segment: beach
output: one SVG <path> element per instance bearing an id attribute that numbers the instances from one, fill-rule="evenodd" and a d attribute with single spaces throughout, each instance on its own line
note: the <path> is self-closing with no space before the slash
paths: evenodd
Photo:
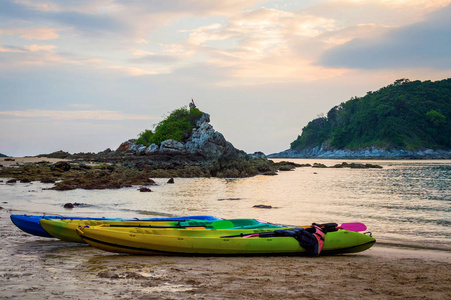
<path id="1" fill-rule="evenodd" d="M 23 232 L 11 223 L 9 216 L 12 212 L 2 208 L 0 215 L 1 252 L 0 257 L 0 294 L 3 299 L 131 299 L 337 299 L 451 299 L 451 252 L 381 246 L 376 244 L 373 248 L 359 254 L 319 257 L 278 256 L 270 257 L 198 257 L 176 256 L 131 256 L 104 252 L 85 245 L 64 242 L 49 238 L 36 237 Z"/>
<path id="2" fill-rule="evenodd" d="M 0 157 L 0 164 L 6 167 L 8 166 L 15 165 L 22 165 L 26 163 L 37 163 L 43 161 L 53 163 L 60 161 L 68 161 L 64 159 L 55 158 L 39 157 Z"/>

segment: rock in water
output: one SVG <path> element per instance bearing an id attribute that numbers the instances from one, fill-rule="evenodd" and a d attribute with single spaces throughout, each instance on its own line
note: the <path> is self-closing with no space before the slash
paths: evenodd
<path id="1" fill-rule="evenodd" d="M 64 204 L 63 208 L 69 208 L 71 209 L 75 207 L 87 207 L 92 206 L 85 203 L 81 203 L 75 202 L 73 203 L 68 203 Z"/>
<path id="2" fill-rule="evenodd" d="M 71 168 L 70 164 L 64 161 L 60 161 L 50 166 L 50 168 L 52 171 L 55 170 L 62 171 L 66 172 L 70 170 Z"/>
<path id="3" fill-rule="evenodd" d="M 260 204 L 262 205 L 254 205 L 253 208 L 258 208 L 269 209 L 274 208 L 270 205 L 266 205 Z"/>

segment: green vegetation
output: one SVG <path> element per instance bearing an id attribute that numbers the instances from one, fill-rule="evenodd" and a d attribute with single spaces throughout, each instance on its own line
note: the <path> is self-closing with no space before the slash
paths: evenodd
<path id="1" fill-rule="evenodd" d="M 392 84 L 375 92 L 369 92 L 363 97 L 354 97 L 346 102 L 334 107 L 327 113 L 327 117 L 320 117 L 310 122 L 302 130 L 302 134 L 291 145 L 291 149 L 304 149 L 322 145 L 326 145 L 334 149 L 345 149 L 356 150 L 373 146 L 380 149 L 394 149 L 417 150 L 422 148 L 439 149 L 451 149 L 451 78 L 435 82 L 427 81 L 410 81 L 406 79 L 399 79 Z"/>
<path id="2" fill-rule="evenodd" d="M 155 128 L 154 132 L 148 129 L 140 134 L 136 142 L 138 144 L 149 146 L 154 143 L 160 145 L 164 140 L 172 139 L 180 142 L 189 135 L 189 134 L 194 127 L 196 121 L 202 116 L 203 112 L 196 108 L 187 109 L 186 107 L 182 107 L 171 112 L 170 115 L 160 122 Z"/>
<path id="3" fill-rule="evenodd" d="M 446 117 L 433 109 L 426 114 L 429 119 L 434 126 L 440 126 L 440 124 L 445 124 L 446 122 Z"/>

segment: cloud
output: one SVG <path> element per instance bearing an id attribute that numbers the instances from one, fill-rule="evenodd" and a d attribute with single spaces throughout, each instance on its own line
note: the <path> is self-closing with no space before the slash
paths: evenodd
<path id="1" fill-rule="evenodd" d="M 216 24 L 211 24 L 207 26 L 203 26 L 194 30 L 183 30 L 180 32 L 190 32 L 189 37 L 188 43 L 195 45 L 200 45 L 208 41 L 215 40 L 224 40 L 230 38 L 231 36 L 230 34 L 226 34 L 222 29 L 222 24 L 214 23 Z"/>
<path id="2" fill-rule="evenodd" d="M 198 53 L 208 58 L 208 68 L 217 68 L 224 72 L 216 84 L 220 86 L 249 85 L 282 82 L 291 82 L 301 80 L 311 81 L 334 76 L 343 72 L 338 69 L 329 71 L 322 67 L 312 65 L 312 59 L 304 55 L 295 45 L 300 41 L 308 42 L 324 33 L 337 29 L 336 20 L 305 14 L 301 12 L 288 12 L 264 8 L 239 13 L 229 19 L 227 23 L 214 23 L 194 29 L 189 31 L 188 44 L 193 48 L 198 49 Z"/>
<path id="3" fill-rule="evenodd" d="M 32 119 L 39 119 L 62 120 L 104 120 L 114 121 L 133 120 L 142 120 L 159 119 L 143 115 L 136 115 L 124 114 L 118 111 L 102 110 L 50 110 L 30 109 L 19 111 L 0 111 L 0 116 L 11 118 Z"/>
<path id="4" fill-rule="evenodd" d="M 165 63 L 163 64 L 169 63 L 173 63 L 181 60 L 182 57 L 178 55 L 163 54 L 159 54 L 153 53 L 151 54 L 145 55 L 138 58 L 131 59 L 131 62 L 136 63 Z"/>
<path id="5" fill-rule="evenodd" d="M 54 45 L 28 45 L 30 46 L 25 46 L 25 48 L 32 52 L 39 51 L 51 51 L 57 47 Z"/>
<path id="6" fill-rule="evenodd" d="M 13 19 L 18 18 L 23 19 L 27 19 L 32 17 L 36 14 L 33 12 L 34 11 L 29 9 L 25 6 L 9 0 L 5 0 L 0 2 L 0 15 L 4 18 Z"/>
<path id="7" fill-rule="evenodd" d="M 152 68 L 148 68 L 150 69 L 132 67 L 120 65 L 116 65 L 118 66 L 111 66 L 107 67 L 107 69 L 121 72 L 128 75 L 129 76 L 136 76 L 151 75 L 164 74 L 171 73 L 171 69 L 167 68 L 168 67 Z"/>
<path id="8" fill-rule="evenodd" d="M 119 33 L 125 31 L 128 26 L 122 23 L 118 20 L 110 16 L 106 15 L 93 15 L 84 13 L 74 12 L 59 12 L 57 13 L 48 13 L 48 19 L 64 24 L 72 26 L 77 30 L 86 33 L 91 34 L 114 33 Z"/>
<path id="9" fill-rule="evenodd" d="M 56 39 L 59 37 L 58 32 L 57 34 L 58 29 L 44 27 L 40 27 L 38 28 L 18 28 L 4 29 L 0 29 L 0 35 L 17 35 L 24 39 L 31 40 L 49 40 Z"/>
<path id="10" fill-rule="evenodd" d="M 73 103 L 75 104 L 69 104 L 70 107 L 81 108 L 89 108 L 94 106 L 93 104 L 89 104 L 83 103 L 82 104 L 78 103 Z"/>
<path id="11" fill-rule="evenodd" d="M 128 26 L 107 12 L 102 14 L 103 13 L 90 13 L 67 10 L 59 10 L 55 7 L 50 5 L 44 6 L 34 5 L 33 2 L 23 1 L 23 3 L 7 0 L 3 0 L 0 4 L 0 18 L 12 20 L 19 20 L 27 22 L 33 22 L 37 23 L 48 22 L 60 24 L 69 26 L 73 29 L 88 35 L 98 35 L 108 33 L 114 33 L 123 32 L 129 29 Z"/>
<path id="12" fill-rule="evenodd" d="M 61 37 L 54 43 L 56 47 L 53 52 L 46 55 L 32 56 L 26 54 L 3 57 L 9 60 L 8 69 L 14 62 L 18 65 L 43 64 L 56 62 L 68 64 L 87 64 L 93 68 L 121 71 L 128 76 L 167 74 L 200 62 L 205 62 L 208 66 L 231 71 L 220 77 L 229 77 L 227 85 L 238 79 L 238 84 L 252 84 L 260 82 L 262 78 L 278 81 L 312 78 L 319 74 L 326 74 L 323 68 L 311 65 L 311 59 L 302 57 L 302 53 L 293 48 L 292 39 L 302 40 L 317 37 L 322 33 L 336 29 L 336 20 L 297 12 L 289 12 L 265 8 L 253 8 L 253 5 L 265 1 L 242 1 L 234 0 L 216 1 L 198 0 L 194 1 L 176 0 L 169 3 L 162 1 L 93 1 L 91 5 L 90 1 L 47 1 L 38 3 L 28 0 L 21 0 L 16 2 L 6 2 L 9 6 L 8 10 L 15 19 L 58 23 Z M 211 15 L 223 17 L 197 21 L 192 24 L 203 24 L 195 29 L 175 26 L 170 29 L 178 31 L 180 39 L 160 42 L 152 36 L 153 30 L 162 24 L 167 25 L 175 20 Z M 71 32 L 70 27 L 87 35 L 110 31 L 115 33 L 115 41 L 101 38 L 95 43 L 86 43 Z M 21 45 L 23 50 L 38 50 L 38 45 L 25 47 Z M 126 27 L 135 34 L 129 36 L 123 33 Z M 83 13 L 83 10 L 97 12 L 92 14 Z M 5 52 L 8 48 L 3 46 L 0 51 Z M 248 76 L 246 83 L 240 79 Z M 223 85 L 225 81 L 221 80 L 219 84 Z M 134 57 L 130 58 L 130 52 Z"/>
<path id="13" fill-rule="evenodd" d="M 387 26 L 403 26 L 411 24 L 423 19 L 424 15 L 444 7 L 449 4 L 451 0 L 358 0 L 327 0 L 315 5 L 306 8 L 304 12 L 312 15 L 335 19 L 341 25 L 346 27 L 358 24 L 383 24 Z"/>
<path id="14" fill-rule="evenodd" d="M 25 51 L 26 50 L 22 47 L 7 45 L 3 45 L 5 46 L 0 47 L 0 52 L 11 53 L 21 53 Z M 4 55 L 0 55 L 0 61 L 6 61 L 8 60 L 4 59 Z M 1 67 L 0 69 L 1 71 Z"/>
<path id="15" fill-rule="evenodd" d="M 318 62 L 321 66 L 336 68 L 334 67 L 364 69 L 382 69 L 405 68 L 428 68 L 447 69 L 451 68 L 451 17 L 451 5 L 428 15 L 424 21 L 412 25 L 396 28 L 389 31 L 380 38 L 358 38 L 339 46 L 333 48 L 325 52 L 320 58 Z"/>
<path id="16" fill-rule="evenodd" d="M 245 1 L 239 0 L 223 0 L 219 1 L 203 0 L 182 0 L 160 1 L 124 0 L 120 0 L 115 2 L 122 6 L 134 7 L 145 13 L 159 14 L 164 13 L 175 13 L 192 14 L 203 15 L 218 14 L 223 15 L 233 13 L 252 6 L 258 3 L 264 3 L 264 0 L 249 0 Z"/>

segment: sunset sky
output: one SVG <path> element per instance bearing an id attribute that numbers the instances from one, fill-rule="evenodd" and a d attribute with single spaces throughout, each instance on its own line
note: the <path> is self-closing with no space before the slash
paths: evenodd
<path id="1" fill-rule="evenodd" d="M 236 147 L 250 153 L 260 150 L 267 154 L 286 150 L 308 122 L 354 96 L 362 96 L 402 78 L 413 80 L 439 80 L 451 77 L 451 0 L 282 0 L 278 1 L 238 0 L 123 0 L 0 0 L 0 153 L 13 156 L 34 155 L 62 150 L 70 152 L 97 152 L 110 148 L 114 150 L 124 141 L 135 137 L 145 129 L 150 129 L 172 110 L 188 104 L 193 98 L 199 109 L 210 114 L 212 126 Z"/>

